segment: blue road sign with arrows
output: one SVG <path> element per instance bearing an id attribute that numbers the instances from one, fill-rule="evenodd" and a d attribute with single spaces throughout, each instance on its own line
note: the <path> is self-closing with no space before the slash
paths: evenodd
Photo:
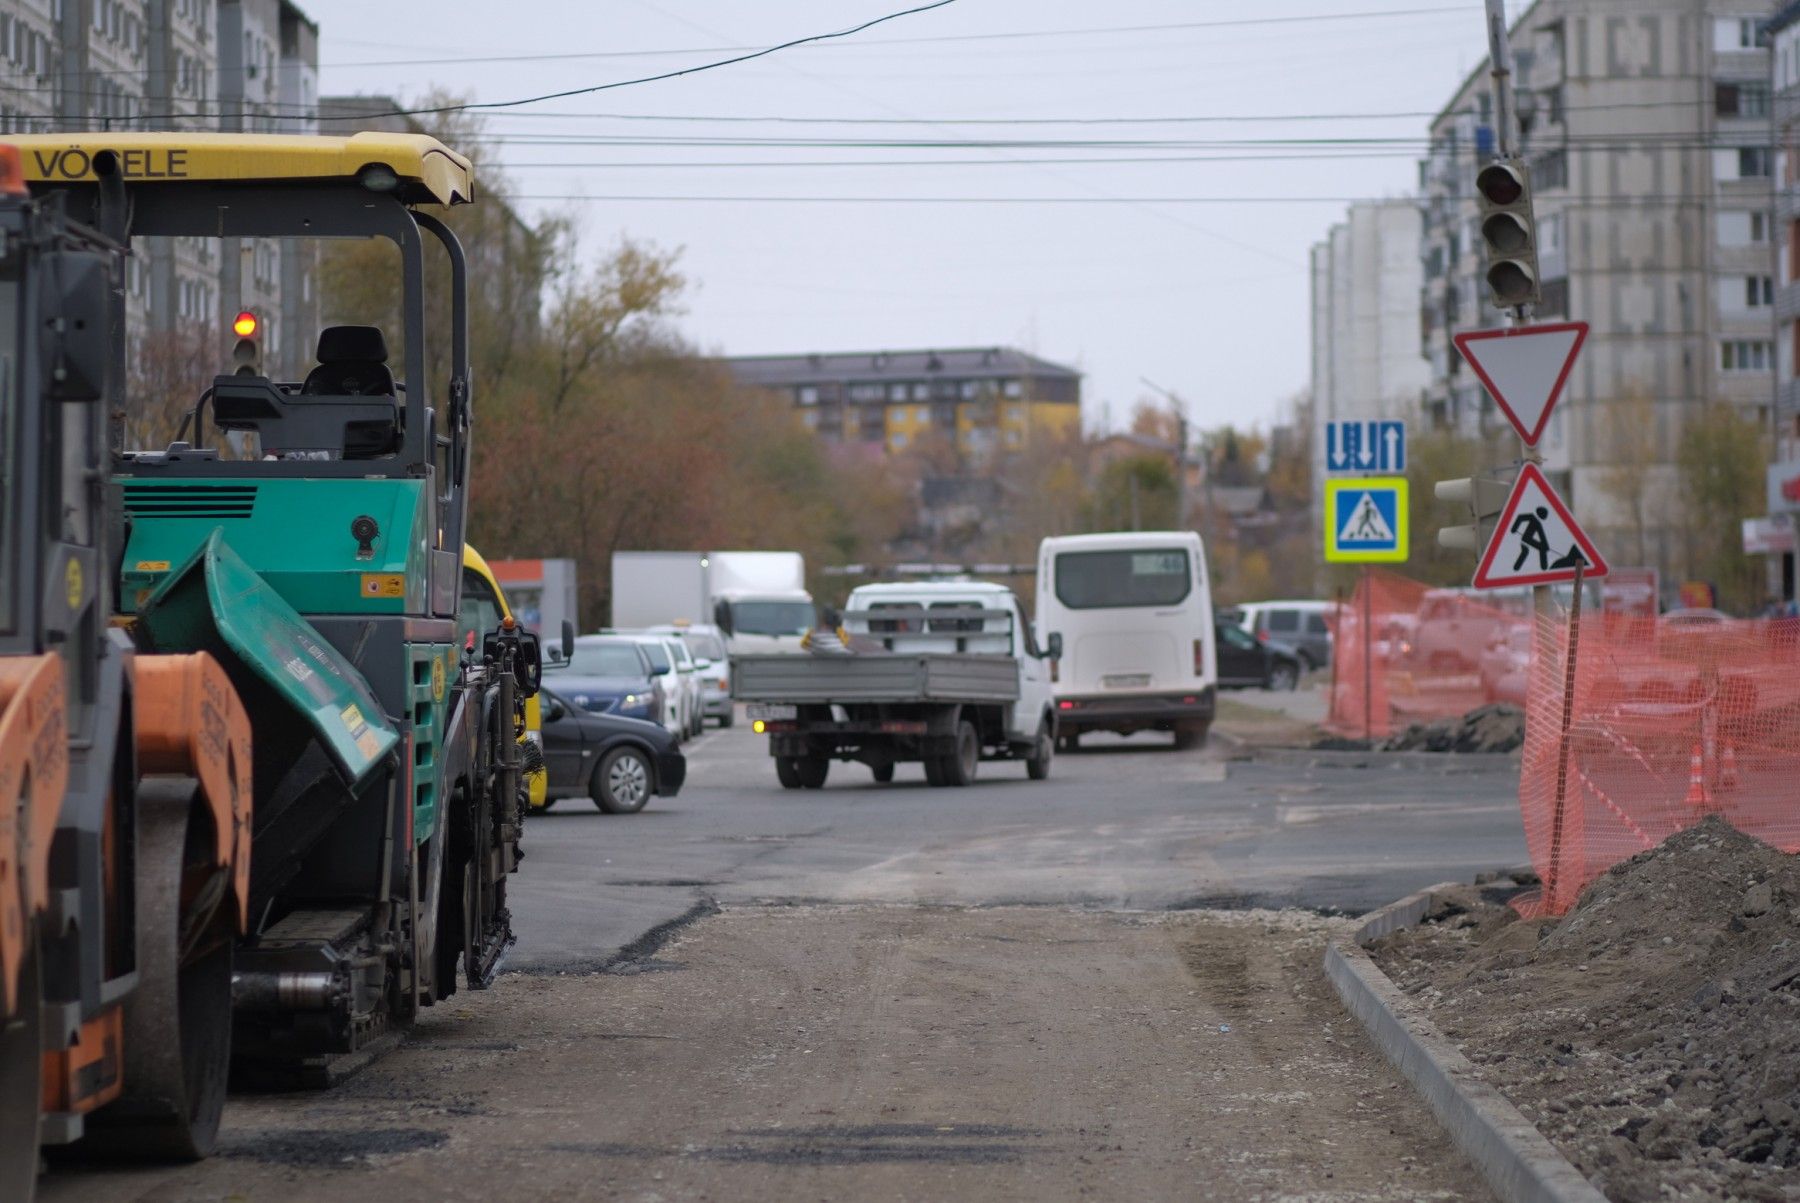
<path id="1" fill-rule="evenodd" d="M 1363 422 L 1332 422 L 1327 424 L 1327 472 L 1360 472 L 1403 473 L 1406 467 L 1405 424 L 1401 421 L 1367 421 Z"/>

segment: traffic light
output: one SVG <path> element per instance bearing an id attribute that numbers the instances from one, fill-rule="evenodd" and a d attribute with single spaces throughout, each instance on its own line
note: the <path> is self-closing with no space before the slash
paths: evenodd
<path id="1" fill-rule="evenodd" d="M 262 376 L 260 336 L 262 323 L 253 311 L 245 310 L 237 314 L 232 324 L 232 331 L 238 337 L 233 352 L 234 374 L 242 376 Z"/>
<path id="2" fill-rule="evenodd" d="M 1495 304 L 1504 309 L 1539 303 L 1542 294 L 1537 272 L 1536 239 L 1528 166 L 1520 159 L 1499 159 L 1482 167 L 1475 181 L 1480 211 L 1480 228 L 1487 255 L 1488 267 L 1486 277 Z"/>
<path id="3" fill-rule="evenodd" d="M 1490 476 L 1438 481 L 1434 487 L 1435 496 L 1440 500 L 1465 504 L 1473 520 L 1472 524 L 1439 528 L 1438 541 L 1441 546 L 1480 553 L 1491 536 L 1493 523 L 1505 506 L 1512 489 L 1512 482 Z"/>

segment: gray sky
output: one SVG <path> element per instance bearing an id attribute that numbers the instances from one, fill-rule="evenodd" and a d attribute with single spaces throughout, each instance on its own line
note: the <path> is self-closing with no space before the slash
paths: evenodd
<path id="1" fill-rule="evenodd" d="M 490 121 L 517 192 L 577 216 L 591 251 L 626 235 L 677 248 L 693 285 L 681 328 L 704 350 L 737 354 L 1011 343 L 1085 371 L 1088 425 L 1124 424 L 1147 378 L 1182 395 L 1198 423 L 1266 423 L 1308 378 L 1308 249 L 1344 211 L 1343 199 L 1295 203 L 1283 198 L 1392 196 L 1410 192 L 1427 118 L 1485 53 L 1481 0 L 1117 0 L 961 0 L 857 35 L 702 74 L 497 112 Z M 300 0 L 321 27 L 324 92 L 387 91 L 409 98 L 441 85 L 493 102 L 648 75 L 729 56 L 717 48 L 759 47 L 840 28 L 909 6 L 908 0 L 444 0 L 432 6 L 386 0 Z M 629 200 L 616 197 L 880 197 L 867 203 Z M 969 124 L 971 120 L 1207 117 L 1201 122 Z M 1147 197 L 1265 198 L 1224 203 L 1146 203 Z M 1242 120 L 1330 114 L 1377 114 L 1332 120 Z M 808 122 L 726 121 L 725 117 L 798 117 Z M 464 61 L 476 56 L 541 56 L 522 61 Z M 975 141 L 1009 146 L 890 145 Z"/>

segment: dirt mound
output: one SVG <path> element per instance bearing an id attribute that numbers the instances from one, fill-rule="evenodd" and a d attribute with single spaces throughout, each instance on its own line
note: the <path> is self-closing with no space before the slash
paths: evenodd
<path id="1" fill-rule="evenodd" d="M 1383 966 L 1514 1102 L 1612 1199 L 1709 1198 L 1800 1199 L 1800 866 L 1800 862 L 1712 817 L 1613 869 L 1593 884 L 1561 920 L 1516 921 L 1511 911 L 1473 889 L 1445 900 L 1425 927 L 1384 940 L 1373 950 Z"/>
<path id="2" fill-rule="evenodd" d="M 1503 753 L 1518 749 L 1524 743 L 1524 712 L 1516 706 L 1502 703 L 1482 706 L 1460 717 L 1414 724 L 1387 740 L 1381 747 L 1384 751 L 1420 751 L 1459 753 L 1490 752 Z"/>

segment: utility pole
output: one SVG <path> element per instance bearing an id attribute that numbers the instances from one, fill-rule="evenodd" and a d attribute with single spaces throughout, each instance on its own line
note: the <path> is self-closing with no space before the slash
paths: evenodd
<path id="1" fill-rule="evenodd" d="M 1168 401 L 1175 423 L 1174 467 L 1176 479 L 1176 525 L 1178 529 L 1188 529 L 1190 508 L 1189 471 L 1189 431 L 1184 404 L 1176 393 L 1159 385 L 1145 377 L 1139 377 L 1142 383 L 1161 395 Z"/>

